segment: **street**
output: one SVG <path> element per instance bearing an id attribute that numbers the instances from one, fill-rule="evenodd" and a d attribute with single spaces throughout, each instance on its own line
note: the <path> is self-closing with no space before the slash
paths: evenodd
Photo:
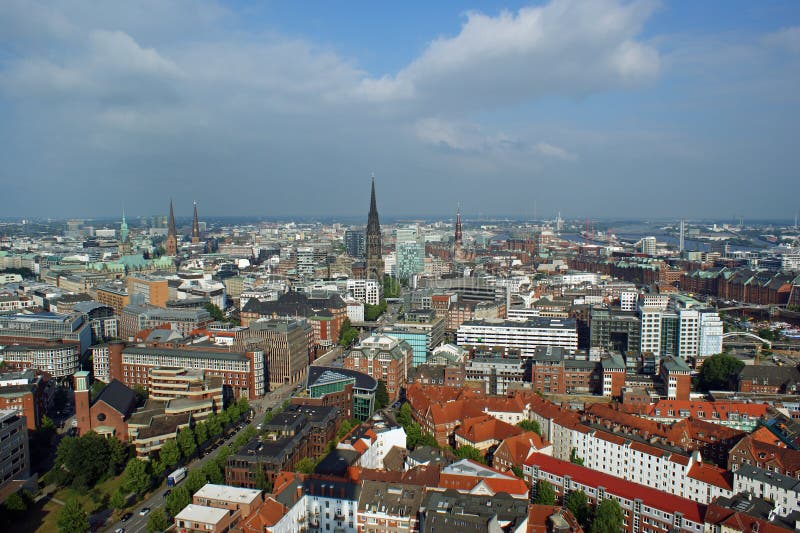
<path id="1" fill-rule="evenodd" d="M 143 533 L 147 531 L 147 523 L 149 516 L 140 516 L 139 511 L 147 506 L 152 511 L 166 504 L 163 495 L 167 488 L 164 480 L 159 487 L 144 501 L 139 503 L 133 508 L 126 511 L 134 514 L 127 522 L 118 521 L 110 525 L 103 526 L 103 531 L 114 531 L 118 528 L 123 528 L 126 533 Z M 281 404 L 290 397 L 295 386 L 286 384 L 270 392 L 260 399 L 251 401 L 251 407 L 256 413 L 248 425 L 256 426 L 261 423 L 268 409 Z M 189 471 L 201 467 L 206 461 L 210 460 L 216 455 L 216 451 L 202 458 L 195 459 L 186 466 Z M 226 446 L 234 440 L 239 433 L 238 431 L 224 441 L 221 446 Z M 247 425 L 240 430 L 244 431 Z"/>

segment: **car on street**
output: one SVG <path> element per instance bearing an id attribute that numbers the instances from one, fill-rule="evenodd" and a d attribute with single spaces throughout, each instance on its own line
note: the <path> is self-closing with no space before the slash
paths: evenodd
<path id="1" fill-rule="evenodd" d="M 140 516 L 145 516 L 150 512 L 150 508 L 149 507 L 145 507 L 140 510 L 139 513 Z"/>
<path id="2" fill-rule="evenodd" d="M 115 529 L 114 533 L 125 533 L 125 529 L 121 527 L 116 529 Z"/>
<path id="3" fill-rule="evenodd" d="M 163 494 L 163 498 L 167 498 L 171 493 L 171 489 L 167 489 Z"/>
<path id="4" fill-rule="evenodd" d="M 125 513 L 121 518 L 121 522 L 125 522 L 130 519 L 133 515 L 132 513 L 128 512 L 129 513 Z"/>

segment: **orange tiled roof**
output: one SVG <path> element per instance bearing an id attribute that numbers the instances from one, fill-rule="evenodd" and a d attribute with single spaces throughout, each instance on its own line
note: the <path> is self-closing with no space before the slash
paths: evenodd
<path id="1" fill-rule="evenodd" d="M 506 449 L 514 464 L 521 466 L 531 452 L 531 447 L 536 450 L 540 450 L 550 445 L 550 443 L 534 432 L 526 432 L 519 435 L 506 438 L 500 445 L 495 453 L 497 455 L 501 449 Z"/>
<path id="2" fill-rule="evenodd" d="M 729 491 L 733 491 L 733 475 L 731 472 L 713 465 L 695 462 L 692 466 L 687 474 L 690 478 L 716 486 Z"/>
<path id="3" fill-rule="evenodd" d="M 509 437 L 518 435 L 524 432 L 520 428 L 497 419 L 489 415 L 484 415 L 476 417 L 468 418 L 463 420 L 461 426 L 456 430 L 456 434 L 470 442 L 475 444 L 491 440 L 501 441 Z"/>
<path id="4" fill-rule="evenodd" d="M 760 426 L 754 431 L 750 434 L 751 438 L 757 441 L 773 445 L 778 447 L 787 448 L 786 444 L 781 441 L 778 437 L 767 428 L 763 426 Z"/>

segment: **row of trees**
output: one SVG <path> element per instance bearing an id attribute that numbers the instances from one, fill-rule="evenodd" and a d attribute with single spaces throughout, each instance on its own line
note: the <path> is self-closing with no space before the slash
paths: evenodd
<path id="1" fill-rule="evenodd" d="M 385 299 L 381 299 L 378 305 L 365 304 L 364 315 L 365 321 L 373 321 L 377 320 L 380 316 L 384 314 L 387 308 L 387 304 Z"/>
<path id="2" fill-rule="evenodd" d="M 409 403 L 404 403 L 396 416 L 396 421 L 404 428 L 407 438 L 407 449 L 412 450 L 420 446 L 430 446 L 440 448 L 434 436 L 429 433 L 424 433 L 420 425 L 413 420 Z"/>
<path id="3" fill-rule="evenodd" d="M 623 526 L 624 522 L 623 512 L 617 501 L 613 499 L 605 499 L 592 509 L 587 496 L 583 491 L 573 491 L 563 498 L 563 505 L 570 510 L 585 531 L 589 533 L 618 533 Z M 536 493 L 533 503 L 543 505 L 556 505 L 556 494 L 551 484 L 541 479 L 536 485 Z"/>

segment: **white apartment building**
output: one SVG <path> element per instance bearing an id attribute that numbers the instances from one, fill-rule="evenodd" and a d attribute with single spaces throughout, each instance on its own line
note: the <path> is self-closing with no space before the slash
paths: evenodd
<path id="1" fill-rule="evenodd" d="M 641 322 L 641 336 L 640 349 L 641 353 L 651 353 L 657 357 L 661 357 L 661 349 L 662 309 L 655 307 L 641 307 L 639 311 Z"/>
<path id="2" fill-rule="evenodd" d="M 378 305 L 382 297 L 382 286 L 379 280 L 371 279 L 347 279 L 347 295 L 366 304 L 373 305 Z"/>
<path id="3" fill-rule="evenodd" d="M 631 290 L 624 290 L 620 292 L 620 307 L 622 311 L 627 311 L 629 312 L 634 311 L 637 304 L 638 296 L 638 292 Z"/>
<path id="4" fill-rule="evenodd" d="M 717 496 L 731 496 L 732 492 L 727 486 L 714 484 L 704 481 L 710 478 L 707 471 L 719 474 L 719 468 L 702 463 L 702 458 L 699 452 L 688 455 L 594 428 L 577 422 L 575 418 L 564 416 L 551 417 L 551 413 L 537 414 L 536 408 L 532 407 L 531 419 L 539 422 L 544 438 L 553 443 L 553 457 L 569 462 L 572 451 L 584 461 L 584 467 L 673 494 L 704 504 L 710 503 Z"/>
<path id="5" fill-rule="evenodd" d="M 670 299 L 668 294 L 654 293 L 645 293 L 640 296 L 638 300 L 638 304 L 640 308 L 650 308 L 665 311 L 669 305 Z"/>
<path id="6" fill-rule="evenodd" d="M 699 311 L 699 328 L 698 357 L 708 357 L 722 352 L 723 348 L 722 343 L 722 336 L 724 332 L 722 320 L 717 312 L 710 309 L 703 309 Z"/>
<path id="7" fill-rule="evenodd" d="M 347 316 L 351 323 L 364 321 L 364 303 L 354 298 L 347 296 L 345 300 Z"/>
<path id="8" fill-rule="evenodd" d="M 466 347 L 485 349 L 501 349 L 507 353 L 514 350 L 518 351 L 522 357 L 533 357 L 538 346 L 554 346 L 563 348 L 567 350 L 576 351 L 578 347 L 578 336 L 575 319 L 539 318 L 529 318 L 524 322 L 518 322 L 499 320 L 488 320 L 464 322 L 457 330 L 457 344 L 462 347 Z"/>
<path id="9" fill-rule="evenodd" d="M 786 516 L 796 511 L 800 513 L 800 480 L 784 475 L 769 471 L 750 465 L 741 465 L 734 473 L 734 492 L 739 493 L 743 492 L 752 494 L 758 498 L 774 501 L 775 511 L 779 516 Z"/>
<path id="10" fill-rule="evenodd" d="M 367 430 L 357 439 L 363 442 L 367 447 L 358 460 L 356 465 L 369 469 L 384 469 L 384 459 L 391 449 L 395 446 L 406 449 L 406 435 L 405 431 L 402 427 L 386 428 L 387 427 L 380 428 L 376 427 Z M 351 449 L 356 450 L 356 446 L 351 443 L 339 443 L 338 448 Z"/>
<path id="11" fill-rule="evenodd" d="M 696 357 L 698 355 L 699 341 L 699 312 L 693 308 L 678 310 L 679 320 L 678 349 L 678 356 L 684 359 Z"/>

